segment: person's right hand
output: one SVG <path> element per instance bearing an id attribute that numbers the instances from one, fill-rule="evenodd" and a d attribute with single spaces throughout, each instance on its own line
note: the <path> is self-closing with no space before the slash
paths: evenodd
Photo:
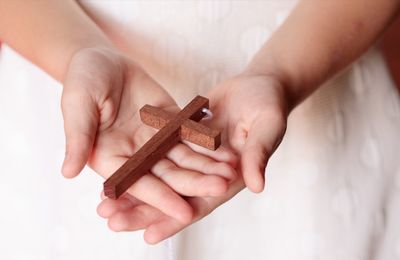
<path id="1" fill-rule="evenodd" d="M 175 112 L 179 110 L 178 106 L 166 91 L 162 88 L 133 61 L 111 49 L 89 48 L 78 51 L 71 60 L 64 84 L 62 99 L 62 107 L 66 140 L 66 156 L 62 168 L 62 172 L 65 177 L 73 177 L 79 174 L 86 163 L 103 177 L 107 178 L 116 170 L 146 142 L 157 131 L 144 125 L 140 120 L 138 111 L 143 105 L 148 104 Z M 192 219 L 193 212 L 191 206 L 179 195 L 188 196 L 218 196 L 224 194 L 228 188 L 227 180 L 233 180 L 236 174 L 234 168 L 236 161 L 236 156 L 228 149 L 221 147 L 216 151 L 207 151 L 195 148 L 196 152 L 185 144 L 178 144 L 167 154 L 167 158 L 160 160 L 151 170 L 152 174 L 147 174 L 126 191 L 137 199 L 158 209 L 165 214 L 174 218 L 183 223 L 189 223 Z"/>
<path id="2" fill-rule="evenodd" d="M 157 243 L 169 237 L 211 213 L 215 209 L 232 198 L 246 186 L 256 192 L 261 192 L 264 187 L 264 178 L 265 168 L 268 160 L 279 144 L 285 132 L 288 109 L 288 104 L 283 83 L 278 79 L 272 76 L 255 75 L 243 73 L 218 85 L 209 93 L 210 107 L 214 114 L 213 120 L 208 121 L 211 126 L 223 129 L 223 142 L 227 147 L 231 147 L 240 157 L 240 167 L 236 167 L 240 176 L 229 184 L 229 190 L 223 195 L 216 197 L 201 196 L 187 199 L 187 202 L 193 207 L 195 213 L 191 223 L 180 223 L 151 206 L 140 202 L 128 196 L 115 200 L 111 200 L 103 197 L 103 201 L 98 205 L 98 214 L 102 217 L 108 219 L 108 226 L 115 231 L 133 231 L 145 229 L 144 238 L 148 243 Z"/>

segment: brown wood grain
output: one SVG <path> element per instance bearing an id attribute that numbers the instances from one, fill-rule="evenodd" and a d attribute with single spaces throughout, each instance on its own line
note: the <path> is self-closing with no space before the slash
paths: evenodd
<path id="1" fill-rule="evenodd" d="M 110 177 L 104 182 L 104 192 L 107 197 L 115 199 L 122 195 L 131 185 L 148 172 L 153 165 L 159 160 L 164 157 L 167 151 L 180 141 L 180 127 L 189 119 L 199 121 L 204 115 L 201 110 L 204 108 L 208 108 L 208 99 L 200 96 L 197 96 L 171 120 L 167 123 L 143 146 Z"/>
<path id="2" fill-rule="evenodd" d="M 180 129 L 180 135 L 182 139 L 201 146 L 211 150 L 216 150 L 220 146 L 221 142 L 221 136 L 220 131 L 212 129 L 201 124 L 195 121 L 188 119 L 182 125 Z M 145 124 L 157 129 L 161 129 L 171 120 L 175 117 L 175 114 L 165 111 L 163 109 L 149 105 L 145 105 L 140 111 L 140 115 L 141 119 Z"/>

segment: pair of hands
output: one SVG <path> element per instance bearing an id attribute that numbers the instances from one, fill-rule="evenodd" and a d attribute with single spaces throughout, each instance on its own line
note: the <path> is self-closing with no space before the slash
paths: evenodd
<path id="1" fill-rule="evenodd" d="M 222 129 L 223 145 L 216 151 L 209 151 L 203 148 L 186 143 L 177 145 L 169 151 L 166 158 L 160 161 L 151 169 L 151 173 L 144 176 L 136 183 L 119 200 L 111 200 L 102 196 L 102 201 L 98 207 L 98 214 L 108 220 L 109 227 L 115 231 L 129 231 L 145 229 L 144 239 L 149 243 L 158 243 L 208 214 L 218 206 L 231 198 L 246 186 L 255 192 L 262 192 L 264 185 L 264 170 L 270 155 L 275 150 L 283 136 L 286 126 L 287 108 L 283 86 L 275 77 L 244 73 L 217 86 L 209 93 L 210 107 L 214 114 L 214 119 L 207 123 L 218 129 Z M 71 60 L 65 80 L 62 98 L 62 107 L 66 140 L 66 155 L 62 170 L 65 177 L 74 177 L 78 174 L 86 164 L 106 179 L 117 169 L 156 132 L 140 122 L 138 110 L 145 104 L 151 104 L 174 112 L 179 111 L 179 107 L 163 88 L 159 85 L 133 61 L 110 48 L 88 48 L 77 51 Z"/>

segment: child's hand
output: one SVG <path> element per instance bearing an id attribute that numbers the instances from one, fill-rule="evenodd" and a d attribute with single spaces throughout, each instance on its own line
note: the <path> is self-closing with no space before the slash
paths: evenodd
<path id="1" fill-rule="evenodd" d="M 87 162 L 97 172 L 104 177 L 108 177 L 117 169 L 141 146 L 154 134 L 155 130 L 141 123 L 138 111 L 144 104 L 149 104 L 173 111 L 178 111 L 177 105 L 163 89 L 132 61 L 113 50 L 108 49 L 88 48 L 78 52 L 72 57 L 64 84 L 64 89 L 62 97 L 62 107 L 65 124 L 66 144 L 66 156 L 62 170 L 65 177 L 74 177 L 80 172 Z M 192 210 L 188 203 L 175 192 L 185 196 L 215 196 L 224 194 L 228 188 L 227 179 L 233 179 L 236 175 L 231 165 L 235 165 L 235 155 L 227 149 L 221 148 L 214 152 L 209 152 L 205 155 L 195 152 L 184 144 L 178 144 L 168 153 L 167 158 L 160 161 L 151 170 L 152 174 L 144 176 L 128 190 L 129 194 L 173 217 L 184 223 L 188 223 L 192 218 Z"/>
<path id="2" fill-rule="evenodd" d="M 244 181 L 247 187 L 254 192 L 261 192 L 264 187 L 264 173 L 269 158 L 280 143 L 286 130 L 286 124 L 288 112 L 288 102 L 286 98 L 283 85 L 278 79 L 273 76 L 242 74 L 221 84 L 210 92 L 211 108 L 215 115 L 216 120 L 214 123 L 226 132 L 223 134 L 228 138 L 227 142 L 240 156 L 241 166 L 240 170 L 243 176 Z"/>
<path id="3" fill-rule="evenodd" d="M 144 239 L 149 243 L 157 243 L 175 234 L 190 224 L 195 222 L 207 215 L 220 205 L 228 200 L 245 187 L 244 180 L 250 189 L 257 192 L 262 191 L 264 184 L 263 176 L 268 159 L 280 142 L 286 129 L 287 107 L 282 84 L 275 77 L 263 76 L 241 75 L 221 84 L 212 91 L 209 96 L 211 100 L 211 109 L 214 113 L 214 119 L 211 124 L 225 130 L 223 136 L 228 138 L 224 141 L 240 154 L 241 166 L 240 171 L 244 179 L 239 178 L 231 182 L 227 193 L 219 197 L 199 197 L 186 199 L 194 210 L 195 214 L 191 223 L 180 223 L 151 206 L 130 197 L 124 197 L 115 201 L 103 198 L 98 208 L 98 214 L 102 217 L 107 218 L 109 226 L 113 231 L 130 231 L 145 229 Z"/>
<path id="4" fill-rule="evenodd" d="M 241 164 L 240 170 L 243 177 L 231 183 L 229 190 L 224 196 L 211 198 L 191 198 L 187 200 L 195 210 L 194 221 L 208 214 L 220 204 L 229 199 L 245 186 L 243 180 L 250 189 L 256 192 L 263 190 L 264 184 L 263 173 L 269 157 L 276 148 L 285 133 L 287 113 L 313 92 L 324 82 L 352 62 L 368 49 L 380 36 L 384 29 L 398 12 L 400 5 L 400 1 L 369 1 L 357 0 L 345 5 L 337 1 L 300 1 L 283 24 L 264 45 L 253 59 L 249 66 L 252 72 L 262 76 L 251 74 L 244 74 L 223 83 L 210 94 L 212 109 L 215 114 L 216 121 L 212 122 L 226 131 L 227 141 L 240 156 Z M 104 200 L 97 209 L 101 216 L 108 218 L 110 227 L 116 231 L 146 229 L 145 240 L 151 243 L 157 243 L 184 228 L 187 224 L 178 223 L 150 206 L 137 201 L 130 202 L 125 199 L 116 201 Z"/>
<path id="5" fill-rule="evenodd" d="M 191 222 L 183 223 L 165 214 L 156 208 L 132 197 L 126 194 L 115 200 L 107 198 L 102 193 L 102 200 L 97 209 L 98 214 L 102 217 L 108 219 L 108 225 L 110 229 L 117 232 L 124 231 L 130 231 L 145 230 L 144 235 L 145 241 L 150 244 L 156 244 L 173 235 L 211 213 L 215 209 L 223 203 L 230 199 L 245 187 L 241 178 L 238 178 L 229 185 L 229 189 L 224 195 L 216 197 L 193 197 L 185 199 L 193 209 L 194 214 Z"/>

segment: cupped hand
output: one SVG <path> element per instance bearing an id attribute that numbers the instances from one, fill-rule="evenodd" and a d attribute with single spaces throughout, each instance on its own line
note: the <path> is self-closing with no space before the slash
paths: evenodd
<path id="1" fill-rule="evenodd" d="M 247 185 L 252 191 L 259 192 L 264 188 L 264 174 L 267 161 L 282 139 L 286 128 L 287 108 L 283 85 L 278 80 L 271 76 L 251 75 L 243 74 L 222 83 L 210 92 L 211 108 L 214 114 L 214 118 L 210 124 L 223 130 L 223 143 L 238 153 L 240 157 L 240 165 L 238 169 L 241 177 L 230 182 L 228 192 L 218 197 L 211 197 L 203 196 L 186 199 L 194 210 L 194 216 L 191 223 L 181 223 L 166 215 L 155 208 L 131 197 L 127 196 L 114 201 L 104 198 L 98 207 L 98 214 L 102 217 L 108 219 L 109 227 L 115 231 L 132 231 L 145 229 L 144 238 L 149 243 L 157 243 L 173 235 L 189 225 L 206 216 L 220 205 L 233 197 Z"/>
<path id="2" fill-rule="evenodd" d="M 62 108 L 66 138 L 66 156 L 62 168 L 62 172 L 65 177 L 75 177 L 82 169 L 87 164 L 106 179 L 116 170 L 155 133 L 155 130 L 141 123 L 138 111 L 144 104 L 150 104 L 174 112 L 178 111 L 178 107 L 172 98 L 148 75 L 133 61 L 114 50 L 106 48 L 89 48 L 81 50 L 75 54 L 71 60 L 64 84 L 62 99 Z M 199 148 L 196 152 L 184 144 L 178 144 L 168 153 L 166 158 L 158 162 L 151 170 L 151 174 L 147 174 L 126 191 L 132 196 L 158 209 L 165 214 L 177 220 L 181 223 L 188 223 L 192 220 L 193 208 L 180 196 L 215 196 L 224 194 L 228 190 L 227 180 L 234 179 L 236 174 L 233 168 L 236 162 L 236 156 L 229 150 L 222 147 L 214 152 L 205 152 Z"/>
<path id="3" fill-rule="evenodd" d="M 288 110 L 288 101 L 283 83 L 276 77 L 271 75 L 257 75 L 245 73 L 224 82 L 212 90 L 210 94 L 211 106 L 216 119 L 215 124 L 224 130 L 225 141 L 225 145 L 232 148 L 240 156 L 240 171 L 247 187 L 254 192 L 261 192 L 264 188 L 265 183 L 264 178 L 265 168 L 270 157 L 282 140 L 286 129 Z"/>

